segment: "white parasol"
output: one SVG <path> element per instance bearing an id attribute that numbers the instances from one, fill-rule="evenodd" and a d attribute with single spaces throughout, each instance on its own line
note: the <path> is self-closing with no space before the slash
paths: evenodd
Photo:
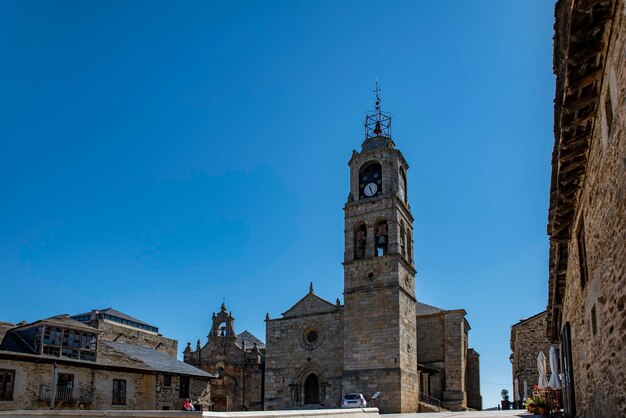
<path id="1" fill-rule="evenodd" d="M 514 401 L 516 401 L 516 402 L 520 400 L 519 389 L 519 382 L 518 378 L 515 378 L 514 383 Z"/>
<path id="2" fill-rule="evenodd" d="M 544 388 L 548 386 L 548 381 L 546 377 L 546 372 L 547 368 L 545 355 L 544 355 L 542 351 L 540 351 L 538 355 L 537 361 L 538 373 L 539 376 L 538 381 L 538 385 L 540 388 Z"/>
<path id="3" fill-rule="evenodd" d="M 528 397 L 528 383 L 525 379 L 523 383 L 524 391 L 524 399 L 527 399 Z"/>
<path id="4" fill-rule="evenodd" d="M 559 370 L 558 357 L 556 347 L 552 346 L 549 352 L 549 361 L 551 372 L 551 376 L 548 385 L 551 389 L 561 389 L 561 383 L 559 377 Z"/>

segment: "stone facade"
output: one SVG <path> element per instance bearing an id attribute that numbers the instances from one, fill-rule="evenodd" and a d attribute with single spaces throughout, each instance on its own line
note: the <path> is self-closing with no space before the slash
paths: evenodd
<path id="1" fill-rule="evenodd" d="M 480 369 L 479 354 L 473 349 L 469 347 L 467 355 L 466 387 L 467 389 L 467 407 L 476 410 L 482 410 L 482 397 L 480 391 Z"/>
<path id="2" fill-rule="evenodd" d="M 72 316 L 72 318 L 98 329 L 101 331 L 100 338 L 105 340 L 114 341 L 151 348 L 165 353 L 173 357 L 177 357 L 178 351 L 178 341 L 165 337 L 158 333 L 158 328 L 111 308 L 101 310 L 93 310 L 87 313 Z"/>
<path id="3" fill-rule="evenodd" d="M 281 318 L 266 321 L 268 351 L 266 359 L 266 401 L 268 409 L 288 409 L 310 405 L 321 407 L 338 407 L 342 396 L 343 348 L 342 305 L 330 303 L 318 297 L 311 288 L 309 294 L 284 313 Z"/>
<path id="4" fill-rule="evenodd" d="M 554 344 L 559 343 L 564 369 L 564 393 L 567 412 L 573 416 L 616 418 L 626 416 L 626 316 L 626 130 L 626 19 L 626 6 L 623 0 L 604 1 L 560 0 L 556 6 L 554 64 L 557 78 L 555 105 L 555 143 L 553 157 L 548 233 L 550 237 L 550 267 L 548 309 L 548 336 Z"/>
<path id="5" fill-rule="evenodd" d="M 63 315 L 28 324 L 23 323 L 6 331 L 0 345 L 0 371 L 3 375 L 0 385 L 0 410 L 33 409 L 49 409 L 54 401 L 55 409 L 106 409 L 110 410 L 147 409 L 181 409 L 183 398 L 188 397 L 194 400 L 210 395 L 209 382 L 211 375 L 181 362 L 163 352 L 149 348 L 101 339 L 101 331 Z"/>
<path id="6" fill-rule="evenodd" d="M 192 365 L 217 376 L 211 383 L 212 411 L 252 410 L 264 410 L 264 393 L 265 345 L 258 339 L 246 331 L 236 335 L 234 325 L 235 320 L 231 313 L 227 311 L 226 307 L 223 303 L 218 314 L 213 313 L 211 329 L 209 333 L 207 343 L 201 347 L 200 340 L 197 341 L 196 350 L 192 350 L 190 342 L 184 352 L 184 361 Z"/>
<path id="7" fill-rule="evenodd" d="M 482 401 L 480 394 L 479 371 L 479 355 L 474 349 L 468 349 L 468 334 L 470 329 L 465 310 L 446 310 L 417 302 L 417 360 L 422 371 L 422 392 L 430 396 L 441 400 L 444 408 L 452 410 L 481 409 Z M 471 403 L 469 397 L 471 392 L 473 397 Z"/>
<path id="8" fill-rule="evenodd" d="M 408 164 L 390 137 L 390 116 L 378 110 L 366 117 L 366 137 L 360 152 L 354 151 L 348 164 L 350 168 L 350 193 L 345 207 L 344 286 L 344 305 L 327 302 L 314 294 L 312 284 L 309 294 L 278 318 L 266 320 L 267 349 L 266 364 L 266 409 L 281 409 L 312 407 L 339 407 L 342 396 L 348 393 L 362 393 L 369 400 L 377 394 L 374 403 L 383 412 L 416 412 L 420 407 L 420 381 L 433 385 L 435 392 L 448 408 L 460 410 L 468 408 L 466 382 L 468 325 L 463 311 L 452 311 L 442 316 L 440 334 L 420 327 L 415 290 L 415 273 L 413 251 L 413 219 L 407 197 L 407 178 Z M 430 345 L 434 339 L 438 341 L 435 365 L 420 367 L 420 344 Z M 427 370 L 439 376 L 422 380 Z M 480 393 L 474 378 L 472 374 L 473 394 Z M 478 371 L 478 355 L 472 357 L 474 370 Z"/>
<path id="9" fill-rule="evenodd" d="M 548 358 L 551 344 L 545 334 L 547 313 L 544 311 L 529 318 L 523 319 L 511 327 L 510 345 L 512 352 L 510 359 L 512 364 L 512 387 L 515 388 L 515 382 L 517 379 L 519 391 L 519 400 L 523 400 L 525 396 L 531 396 L 534 385 L 538 385 L 538 378 L 537 359 L 540 351 Z M 515 401 L 515 394 L 512 393 L 511 400 Z M 526 384 L 527 392 L 524 394 L 524 384 Z M 550 378 L 550 373 L 548 373 L 546 378 Z"/>

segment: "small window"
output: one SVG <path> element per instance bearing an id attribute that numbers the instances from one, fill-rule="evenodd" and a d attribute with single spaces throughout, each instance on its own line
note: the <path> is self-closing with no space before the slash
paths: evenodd
<path id="1" fill-rule="evenodd" d="M 122 379 L 113 379 L 113 388 L 112 401 L 112 405 L 126 405 L 126 380 Z"/>
<path id="2" fill-rule="evenodd" d="M 188 376 L 181 376 L 180 378 L 179 393 L 179 397 L 181 398 L 185 398 L 189 397 L 189 393 L 190 379 Z"/>
<path id="3" fill-rule="evenodd" d="M 585 287 L 588 280 L 588 271 L 587 258 L 585 236 L 585 231 L 584 224 L 582 221 L 577 232 L 577 244 L 578 248 L 579 268 L 581 288 Z"/>
<path id="4" fill-rule="evenodd" d="M 594 305 L 591 310 L 591 322 L 592 334 L 595 336 L 597 333 L 597 317 L 596 306 Z"/>
<path id="5" fill-rule="evenodd" d="M 605 96 L 605 103 L 604 101 L 605 112 L 607 127 L 607 132 L 609 136 L 610 136 L 613 124 L 613 119 L 614 119 L 610 92 L 610 88 L 607 88 Z"/>
<path id="6" fill-rule="evenodd" d="M 406 237 L 405 232 L 404 223 L 401 219 L 400 224 L 400 252 L 403 257 L 406 257 Z"/>
<path id="7" fill-rule="evenodd" d="M 172 382 L 172 376 L 170 375 L 164 375 L 163 385 L 166 387 L 170 387 Z"/>
<path id="8" fill-rule="evenodd" d="M 9 401 L 13 400 L 13 393 L 15 378 L 15 371 L 6 369 L 0 369 L 0 401 Z"/>

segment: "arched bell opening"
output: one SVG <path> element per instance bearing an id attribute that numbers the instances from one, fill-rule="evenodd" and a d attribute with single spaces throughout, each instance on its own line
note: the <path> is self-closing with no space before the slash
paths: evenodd
<path id="1" fill-rule="evenodd" d="M 304 403 L 307 405 L 316 404 L 320 404 L 320 384 L 319 377 L 314 373 L 310 373 L 306 378 L 304 384 Z"/>
<path id="2" fill-rule="evenodd" d="M 367 227 L 365 223 L 359 223 L 355 225 L 354 232 L 354 260 L 364 259 L 365 257 L 367 246 Z"/>
<path id="3" fill-rule="evenodd" d="M 382 220 L 377 223 L 375 231 L 376 231 L 375 236 L 375 245 L 376 251 L 375 255 L 378 257 L 383 256 L 388 254 L 388 225 L 386 220 Z"/>
<path id="4" fill-rule="evenodd" d="M 410 231 L 408 227 L 407 225 L 406 231 L 407 259 L 411 264 L 413 262 L 412 249 L 412 239 Z"/>
<path id="5" fill-rule="evenodd" d="M 400 252 L 403 257 L 407 258 L 406 249 L 406 239 L 404 222 L 401 219 L 400 224 L 400 241 L 399 239 Z"/>

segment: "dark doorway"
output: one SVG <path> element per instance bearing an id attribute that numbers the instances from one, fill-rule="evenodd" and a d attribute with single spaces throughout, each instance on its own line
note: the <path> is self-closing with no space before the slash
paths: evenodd
<path id="1" fill-rule="evenodd" d="M 567 416 L 572 417 L 576 416 L 576 410 L 575 393 L 573 369 L 571 334 L 570 323 L 566 322 L 561 334 L 561 365 L 563 373 L 563 396 L 564 408 Z"/>
<path id="2" fill-rule="evenodd" d="M 320 404 L 319 389 L 319 378 L 314 374 L 310 374 L 306 379 L 304 384 L 305 394 L 305 404 Z"/>

